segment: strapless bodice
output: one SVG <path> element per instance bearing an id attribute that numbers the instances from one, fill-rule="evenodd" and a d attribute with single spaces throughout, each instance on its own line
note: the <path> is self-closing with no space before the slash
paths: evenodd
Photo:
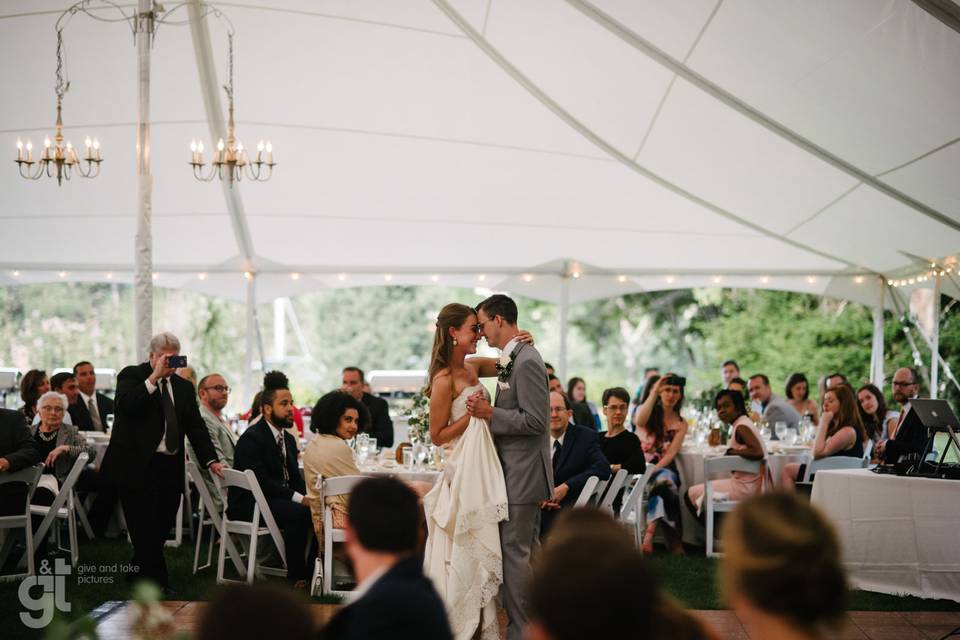
<path id="1" fill-rule="evenodd" d="M 489 401 L 489 394 L 483 385 L 479 383 L 465 388 L 453 401 L 451 409 L 451 415 L 450 422 L 454 422 L 459 419 L 467 413 L 466 400 L 472 395 L 478 391 L 482 391 Z"/>

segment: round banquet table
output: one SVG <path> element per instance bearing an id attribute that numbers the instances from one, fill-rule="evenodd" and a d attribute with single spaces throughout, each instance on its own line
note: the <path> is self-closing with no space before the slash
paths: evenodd
<path id="1" fill-rule="evenodd" d="M 722 456 L 728 447 L 724 446 L 711 447 L 685 444 L 676 460 L 681 482 L 681 491 L 685 492 L 689 487 L 704 482 L 704 460 L 708 458 Z M 767 442 L 768 456 L 768 463 L 775 484 L 779 484 L 780 474 L 786 464 L 793 462 L 804 463 L 809 459 L 809 447 L 799 446 L 781 446 L 776 443 Z M 687 508 L 681 495 L 681 514 L 683 530 L 683 541 L 688 544 L 705 547 L 705 529 L 698 519 Z"/>
<path id="2" fill-rule="evenodd" d="M 433 485 L 440 478 L 442 471 L 430 468 L 416 469 L 407 469 L 402 464 L 385 465 L 382 461 L 375 464 L 366 464 L 359 467 L 362 474 L 366 476 L 377 477 L 393 477 L 405 481 L 412 481 L 425 482 Z"/>

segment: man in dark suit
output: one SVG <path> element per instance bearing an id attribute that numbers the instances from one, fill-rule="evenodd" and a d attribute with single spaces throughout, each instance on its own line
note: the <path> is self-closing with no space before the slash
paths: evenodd
<path id="1" fill-rule="evenodd" d="M 260 397 L 262 419 L 246 430 L 237 441 L 234 458 L 234 466 L 238 471 L 253 470 L 273 516 L 283 535 L 288 579 L 299 587 L 304 586 L 309 576 L 305 554 L 309 537 L 312 532 L 311 506 L 305 501 L 306 488 L 298 466 L 296 439 L 286 430 L 293 426 L 293 400 L 284 374 L 270 371 L 265 377 L 263 390 Z M 233 520 L 249 520 L 253 517 L 254 497 L 250 492 L 231 486 L 228 496 L 228 517 Z"/>
<path id="2" fill-rule="evenodd" d="M 379 447 L 392 447 L 394 442 L 393 424 L 389 414 L 389 405 L 385 400 L 364 391 L 365 380 L 363 370 L 357 367 L 352 366 L 342 369 L 342 385 L 341 390 L 351 395 L 366 406 L 370 414 L 370 426 L 368 432 L 370 436 L 376 438 Z"/>
<path id="3" fill-rule="evenodd" d="M 576 501 L 589 477 L 595 475 L 601 480 L 606 480 L 611 476 L 610 465 L 600 449 L 597 433 L 591 428 L 568 424 L 571 413 L 571 404 L 566 395 L 558 392 L 551 392 L 550 397 L 550 441 L 554 478 L 554 493 L 550 500 L 543 503 L 542 512 L 541 539 L 547 535 L 559 510 L 571 507 Z"/>
<path id="4" fill-rule="evenodd" d="M 89 361 L 82 361 L 74 365 L 73 370 L 79 389 L 79 397 L 76 403 L 69 408 L 76 426 L 82 430 L 107 431 L 107 414 L 114 414 L 114 401 L 104 394 L 96 391 L 96 375 L 94 366 Z"/>
<path id="5" fill-rule="evenodd" d="M 893 377 L 892 384 L 894 400 L 901 405 L 901 411 L 895 428 L 891 437 L 887 440 L 880 441 L 875 448 L 875 455 L 888 464 L 896 464 L 902 456 L 913 454 L 921 455 L 925 448 L 928 438 L 927 431 L 919 421 L 904 421 L 910 401 L 918 397 L 920 389 L 920 380 L 918 372 L 913 367 L 904 367 L 896 370 Z"/>
<path id="6" fill-rule="evenodd" d="M 169 589 L 167 569 L 163 553 L 165 540 L 175 521 L 185 477 L 184 436 L 188 437 L 198 457 L 196 464 L 222 476 L 222 470 L 198 407 L 192 384 L 173 374 L 175 368 L 167 365 L 171 357 L 179 355 L 180 343 L 172 333 L 161 333 L 151 339 L 147 363 L 125 367 L 118 375 L 114 430 L 100 467 L 104 479 L 117 485 L 124 514 L 134 549 L 134 564 L 139 567 L 139 577 L 153 580 L 163 588 Z"/>
<path id="7" fill-rule="evenodd" d="M 40 462 L 40 455 L 36 442 L 25 423 L 23 413 L 14 410 L 0 409 L 0 474 L 13 473 Z M 26 485 L 22 483 L 7 483 L 0 485 L 0 516 L 18 514 L 23 514 L 26 502 Z"/>
<path id="8" fill-rule="evenodd" d="M 417 496 L 402 482 L 389 478 L 376 478 L 363 481 L 355 487 L 350 498 L 346 542 L 346 550 L 352 562 L 358 584 L 350 599 L 351 603 L 339 612 L 321 632 L 321 640 L 363 640 L 375 638 L 390 638 L 396 640 L 450 640 L 452 636 L 444 606 L 431 581 L 422 573 L 422 556 L 416 553 L 420 508 Z"/>

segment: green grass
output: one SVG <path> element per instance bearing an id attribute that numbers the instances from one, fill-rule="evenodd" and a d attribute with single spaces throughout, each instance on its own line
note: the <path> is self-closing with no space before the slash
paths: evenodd
<path id="1" fill-rule="evenodd" d="M 67 600 L 72 606 L 71 612 L 63 617 L 74 620 L 90 612 L 106 601 L 129 599 L 131 589 L 120 570 L 122 564 L 130 561 L 131 550 L 126 541 L 81 542 L 80 567 L 91 569 L 93 575 L 108 579 L 107 584 L 78 584 L 78 569 L 74 569 L 67 581 Z M 679 557 L 657 554 L 650 560 L 663 587 L 686 607 L 693 609 L 720 609 L 725 608 L 717 589 L 718 561 L 695 555 Z M 193 545 L 187 543 L 178 548 L 167 548 L 166 555 L 173 588 L 177 591 L 179 600 L 207 600 L 215 586 L 215 568 L 209 568 L 194 576 L 192 572 Z M 959 611 L 960 603 L 942 600 L 925 600 L 913 597 L 899 597 L 853 590 L 848 603 L 849 610 L 898 611 Z M 6 640 L 21 638 L 36 638 L 41 636 L 27 629 L 20 623 L 19 614 L 22 609 L 17 596 L 17 583 L 0 583 L 0 635 Z"/>

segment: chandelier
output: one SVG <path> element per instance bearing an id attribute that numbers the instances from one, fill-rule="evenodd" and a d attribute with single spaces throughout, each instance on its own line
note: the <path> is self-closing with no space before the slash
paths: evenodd
<path id="1" fill-rule="evenodd" d="M 57 31 L 56 108 L 56 116 L 55 135 L 53 141 L 47 135 L 38 160 L 33 160 L 33 143 L 29 138 L 25 145 L 21 139 L 17 139 L 17 162 L 20 175 L 27 179 L 36 180 L 43 176 L 56 177 L 58 184 L 62 186 L 64 179 L 69 180 L 74 170 L 83 178 L 93 178 L 99 175 L 100 165 L 102 161 L 100 144 L 97 139 L 85 138 L 85 153 L 82 161 L 69 139 L 64 145 L 62 117 L 62 102 L 64 94 L 69 90 L 70 82 L 63 79 L 63 47 L 62 28 Z"/>
<path id="2" fill-rule="evenodd" d="M 227 139 L 219 138 L 210 167 L 205 163 L 203 141 L 194 139 L 190 142 L 191 158 L 190 164 L 193 168 L 195 178 L 201 181 L 208 182 L 216 177 L 232 186 L 246 176 L 249 180 L 263 182 L 271 179 L 273 167 L 277 164 L 273 161 L 273 147 L 271 142 L 260 140 L 257 146 L 255 160 L 251 160 L 245 147 L 236 137 L 234 111 L 233 32 L 228 34 L 228 83 L 223 87 L 228 99 Z"/>

